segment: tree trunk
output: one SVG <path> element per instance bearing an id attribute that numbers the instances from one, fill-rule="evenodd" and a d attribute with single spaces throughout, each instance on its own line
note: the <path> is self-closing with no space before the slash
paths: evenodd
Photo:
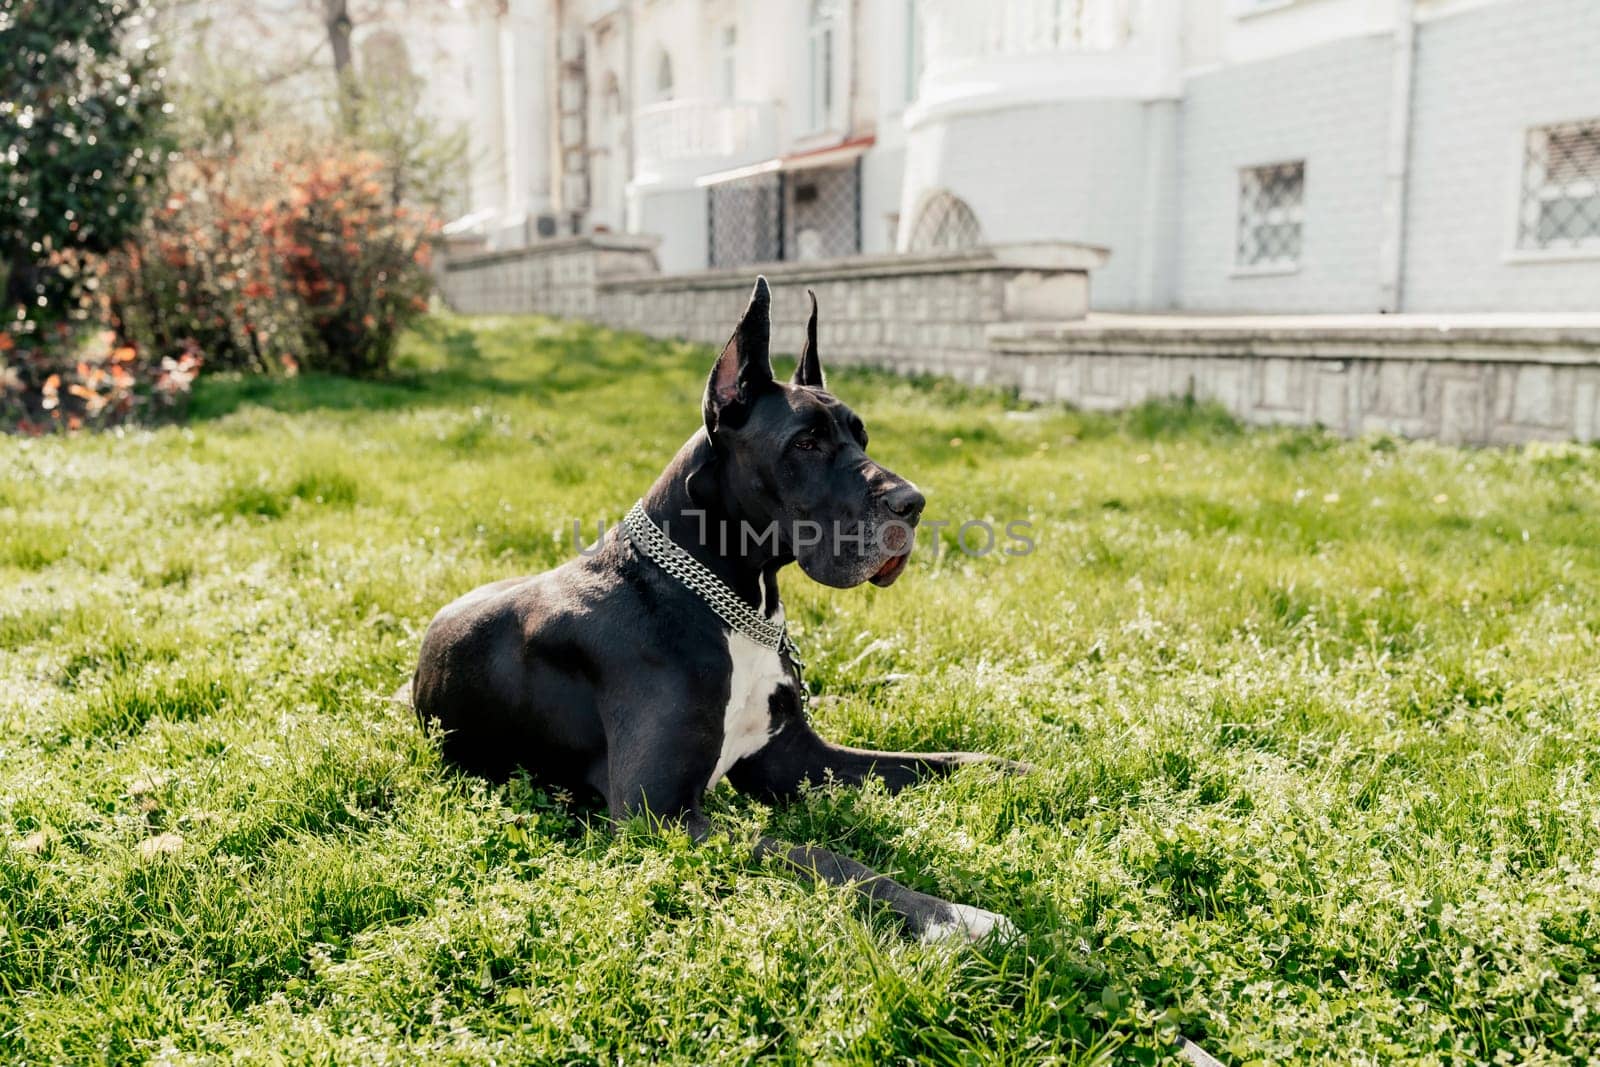
<path id="1" fill-rule="evenodd" d="M 324 19 L 333 56 L 336 80 L 337 101 L 341 120 L 347 131 L 354 126 L 359 93 L 354 70 L 351 43 L 353 24 L 348 11 L 348 0 L 323 0 Z"/>
<path id="2" fill-rule="evenodd" d="M 0 264 L 0 287 L 3 291 L 3 302 L 0 307 L 4 314 L 0 319 L 0 324 L 11 319 L 17 308 L 24 307 L 31 314 L 37 311 L 35 304 L 38 270 L 33 258 L 25 249 L 19 248 L 11 251 Z"/>

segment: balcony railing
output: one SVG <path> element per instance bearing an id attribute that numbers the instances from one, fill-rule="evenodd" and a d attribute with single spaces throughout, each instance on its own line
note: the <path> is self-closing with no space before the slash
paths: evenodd
<path id="1" fill-rule="evenodd" d="M 989 0 L 980 4 L 966 0 L 920 0 L 919 15 L 923 27 L 927 71 L 935 75 L 984 59 L 1061 53 L 1094 54 L 1114 52 L 1129 47 L 1148 27 L 1147 0 Z"/>
<path id="2" fill-rule="evenodd" d="M 906 122 L 913 129 L 940 116 L 985 108 L 1029 106 L 1051 100 L 1105 98 L 1153 100 L 1174 98 L 1180 92 L 1182 0 L 918 0 L 918 24 L 925 63 Z"/>
<path id="3" fill-rule="evenodd" d="M 773 156 L 777 147 L 775 111 L 771 102 L 706 99 L 687 99 L 646 106 L 635 113 L 636 177 L 691 177 L 748 164 Z"/>

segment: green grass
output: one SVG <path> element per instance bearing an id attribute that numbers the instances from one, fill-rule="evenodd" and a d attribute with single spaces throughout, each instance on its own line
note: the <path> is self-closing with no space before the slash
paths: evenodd
<path id="1" fill-rule="evenodd" d="M 843 891 L 807 888 L 750 862 L 732 840 L 696 849 L 679 837 L 602 833 L 593 813 L 522 782 L 498 789 L 452 775 L 391 692 L 407 675 L 434 609 L 480 582 L 548 567 L 569 556 L 573 518 L 619 517 L 693 428 L 709 350 L 531 319 L 435 320 L 410 339 L 398 381 L 204 381 L 188 426 L 72 439 L 0 440 L 0 1053 L 5 1062 L 748 1062 L 1159 1062 L 1180 1030 L 1232 1063 L 1586 1063 L 1600 1056 L 1600 781 L 1600 452 L 1562 446 L 1493 453 L 1299 431 L 1245 431 L 1210 409 L 1156 405 L 1117 419 L 1021 406 L 1002 395 L 840 370 L 833 385 L 867 418 L 878 457 L 928 490 L 931 518 L 1030 518 L 1039 550 L 1024 557 L 921 554 L 893 590 L 827 591 L 791 573 L 785 590 L 828 736 L 878 747 L 980 748 L 1038 764 L 1027 780 L 968 773 L 899 794 L 824 792 L 772 813 L 720 789 L 711 806 L 727 825 L 833 846 L 929 890 L 1014 916 L 1027 938 L 1017 950 L 956 953 L 911 944 Z"/>

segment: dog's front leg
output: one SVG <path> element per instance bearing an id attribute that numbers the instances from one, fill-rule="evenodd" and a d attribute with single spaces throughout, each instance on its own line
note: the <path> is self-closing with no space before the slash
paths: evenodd
<path id="1" fill-rule="evenodd" d="M 1032 766 L 978 753 L 905 753 L 872 751 L 831 744 L 819 736 L 802 720 L 795 718 L 760 750 L 738 762 L 728 773 L 729 780 L 739 791 L 771 801 L 791 800 L 806 782 L 821 786 L 830 778 L 843 784 L 860 785 L 869 777 L 881 778 L 889 792 L 896 792 L 926 777 L 948 774 L 960 766 L 985 764 L 1013 773 L 1028 773 Z"/>
<path id="2" fill-rule="evenodd" d="M 608 755 L 606 799 L 614 822 L 640 814 L 681 824 L 696 841 L 703 841 L 714 829 L 700 807 L 714 753 L 690 761 L 659 759 L 669 740 L 682 734 L 683 724 L 664 718 L 614 732 L 615 741 Z M 924 941 L 979 940 L 993 933 L 1010 936 L 1015 928 L 1002 916 L 980 909 L 956 904 L 911 889 L 859 863 L 820 847 L 785 844 L 764 836 L 756 843 L 755 856 L 761 860 L 770 857 L 801 878 L 849 887 L 868 898 L 886 905 L 901 918 L 910 932 Z M 798 719 L 774 738 L 774 742 L 797 726 L 810 732 Z"/>
<path id="3" fill-rule="evenodd" d="M 1003 916 L 978 908 L 956 904 L 912 889 L 857 862 L 820 847 L 788 845 L 763 835 L 757 842 L 753 853 L 756 859 L 772 858 L 804 880 L 850 887 L 868 899 L 885 905 L 902 920 L 910 933 L 927 943 L 959 940 L 978 941 L 992 934 L 1007 938 L 1015 936 L 1015 927 Z M 694 841 L 702 842 L 713 833 L 713 825 L 696 802 L 674 805 L 669 794 L 650 789 L 651 783 L 638 781 L 613 782 L 612 820 L 643 813 L 682 825 Z"/>
<path id="4" fill-rule="evenodd" d="M 912 889 L 853 860 L 817 846 L 790 845 L 762 835 L 753 851 L 756 859 L 774 858 L 780 865 L 804 880 L 848 887 L 872 901 L 885 905 L 901 919 L 909 932 L 924 942 L 979 941 L 992 935 L 1009 940 L 1016 935 L 1016 927 L 1004 916 L 974 907 L 957 904 Z M 705 839 L 714 831 L 709 819 L 697 809 L 684 813 L 681 822 L 697 842 Z"/>

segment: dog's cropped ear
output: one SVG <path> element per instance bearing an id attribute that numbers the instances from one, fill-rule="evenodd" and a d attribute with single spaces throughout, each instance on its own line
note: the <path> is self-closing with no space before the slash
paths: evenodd
<path id="1" fill-rule="evenodd" d="M 769 355 L 770 327 L 770 292 L 765 278 L 758 276 L 748 305 L 739 323 L 711 370 L 703 399 L 703 413 L 707 432 L 713 432 L 725 421 L 724 416 L 734 405 L 750 402 L 760 387 L 773 381 Z"/>
<path id="2" fill-rule="evenodd" d="M 808 289 L 807 293 L 810 300 L 810 313 L 806 330 L 806 338 L 794 373 L 791 380 L 794 385 L 825 389 L 826 385 L 817 348 L 817 323 L 818 311 L 817 302 L 814 292 Z"/>

